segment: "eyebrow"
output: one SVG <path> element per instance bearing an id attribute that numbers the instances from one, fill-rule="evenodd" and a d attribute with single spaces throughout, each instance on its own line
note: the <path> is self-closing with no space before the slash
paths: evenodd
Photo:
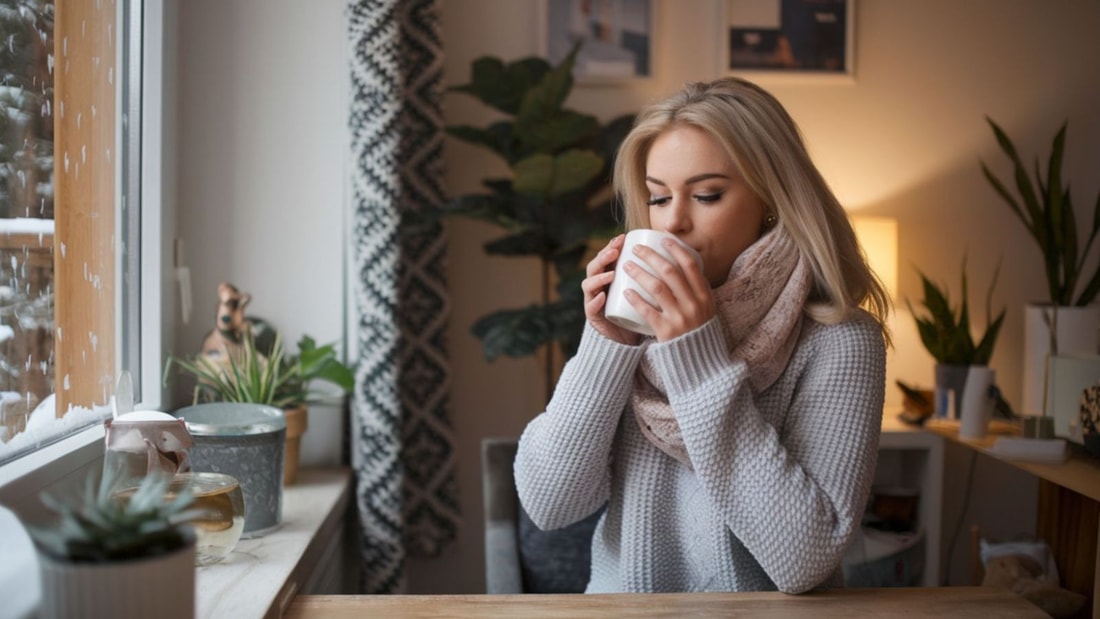
<path id="1" fill-rule="evenodd" d="M 688 185 L 694 184 L 705 180 L 709 180 L 714 178 L 727 179 L 731 178 L 727 175 L 718 173 L 704 173 L 686 179 L 685 184 Z M 644 180 L 663 186 L 667 186 L 667 183 L 654 177 L 646 176 Z"/>

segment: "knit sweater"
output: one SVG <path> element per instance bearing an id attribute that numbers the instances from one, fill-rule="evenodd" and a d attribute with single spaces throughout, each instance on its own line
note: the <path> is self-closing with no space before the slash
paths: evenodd
<path id="1" fill-rule="evenodd" d="M 745 364 L 731 361 L 718 319 L 670 341 L 650 344 L 692 463 L 691 468 L 661 451 L 643 436 L 628 404 L 643 346 L 618 345 L 587 326 L 577 354 L 566 364 L 548 409 L 530 422 L 520 439 L 514 470 L 519 499 L 537 526 L 546 530 L 567 526 L 608 505 L 593 535 L 589 592 L 642 592 L 779 590 L 794 594 L 838 581 L 841 557 L 858 528 L 875 471 L 885 384 L 885 344 L 878 325 L 865 313 L 858 312 L 846 322 L 826 326 L 805 318 L 799 340 L 782 376 L 760 395 L 751 393 Z"/>

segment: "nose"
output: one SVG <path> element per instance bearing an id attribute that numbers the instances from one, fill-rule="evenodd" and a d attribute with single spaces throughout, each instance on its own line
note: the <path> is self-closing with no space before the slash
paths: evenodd
<path id="1" fill-rule="evenodd" d="M 673 234 L 680 235 L 690 231 L 692 227 L 692 223 L 690 213 L 690 199 L 685 196 L 673 196 L 669 203 L 664 208 L 660 210 L 660 222 L 654 222 L 654 227 Z"/>

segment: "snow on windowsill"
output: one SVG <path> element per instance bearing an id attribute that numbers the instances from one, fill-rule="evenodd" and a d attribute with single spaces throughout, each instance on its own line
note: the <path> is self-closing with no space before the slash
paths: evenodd
<path id="1" fill-rule="evenodd" d="M 111 415 L 111 406 L 104 406 L 91 409 L 80 407 L 73 407 L 61 418 L 56 418 L 55 398 L 52 393 L 36 407 L 29 417 L 25 429 L 6 442 L 0 436 L 0 467 L 16 458 L 47 446 L 75 433 L 82 429 L 99 423 Z"/>

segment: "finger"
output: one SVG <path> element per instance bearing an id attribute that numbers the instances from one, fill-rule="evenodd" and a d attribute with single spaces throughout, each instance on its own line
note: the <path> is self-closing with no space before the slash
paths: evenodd
<path id="1" fill-rule="evenodd" d="M 634 261 L 628 261 L 623 266 L 625 273 L 639 285 L 656 303 L 655 307 L 659 312 L 662 308 L 661 301 L 663 300 L 665 304 L 671 304 L 673 299 L 668 287 L 664 282 L 645 268 Z"/>
<path id="2" fill-rule="evenodd" d="M 589 261 L 586 268 L 586 275 L 591 276 L 606 271 L 619 257 L 625 239 L 625 235 L 620 235 L 614 238 Z"/>
<path id="3" fill-rule="evenodd" d="M 677 241 L 665 238 L 662 242 L 664 247 L 674 259 L 680 268 L 687 281 L 696 293 L 708 292 L 710 287 L 701 269 L 700 262 L 696 260 L 697 254 L 685 247 Z"/>
<path id="4" fill-rule="evenodd" d="M 661 309 L 651 304 L 639 293 L 631 288 L 624 291 L 624 297 L 650 327 L 655 329 L 662 316 Z"/>
<path id="5" fill-rule="evenodd" d="M 651 248 L 639 245 L 634 247 L 634 252 L 638 259 L 644 262 L 651 269 L 656 279 L 665 284 L 672 295 L 678 298 L 682 298 L 692 294 L 692 289 L 678 263 L 672 261 Z M 647 286 L 646 290 L 653 294 L 656 290 L 650 290 Z"/>
<path id="6" fill-rule="evenodd" d="M 642 297 L 637 304 L 631 303 L 653 328 L 661 341 L 683 334 L 705 323 L 714 314 L 713 297 L 705 280 L 701 289 L 691 283 L 678 266 L 673 264 L 655 252 L 638 251 L 642 255 L 653 255 L 654 259 L 645 263 L 661 273 L 656 276 L 630 261 L 624 265 L 625 270 L 652 299 L 652 305 Z M 642 302 L 653 308 L 654 314 L 645 314 Z M 699 277 L 698 268 L 692 271 L 692 277 Z M 687 258 L 694 260 L 688 253 Z"/>
<path id="7" fill-rule="evenodd" d="M 586 278 L 582 281 L 581 286 L 585 297 L 589 298 L 606 289 L 614 279 L 615 275 L 615 271 L 605 271 Z"/>
<path id="8" fill-rule="evenodd" d="M 600 291 L 584 302 L 584 308 L 586 316 L 590 321 L 599 321 L 604 320 L 603 309 L 606 303 L 606 292 Z"/>

